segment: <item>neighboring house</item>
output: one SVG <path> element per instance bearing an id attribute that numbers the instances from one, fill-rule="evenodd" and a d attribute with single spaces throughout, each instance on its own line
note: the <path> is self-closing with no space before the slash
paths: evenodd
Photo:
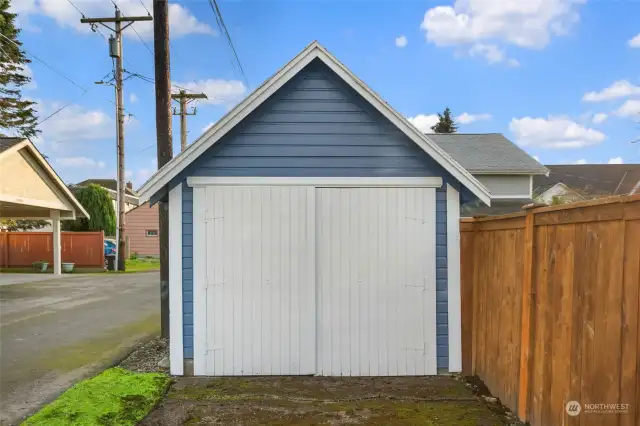
<path id="1" fill-rule="evenodd" d="M 116 179 L 88 179 L 81 182 L 69 186 L 72 192 L 76 192 L 79 188 L 87 186 L 91 184 L 95 184 L 105 189 L 109 194 L 113 201 L 114 210 L 118 212 L 117 203 L 117 183 Z M 125 213 L 139 205 L 139 196 L 137 192 L 133 190 L 131 182 L 127 182 L 125 190 Z"/>
<path id="2" fill-rule="evenodd" d="M 135 253 L 139 256 L 143 256 L 158 257 L 160 252 L 159 249 L 159 220 L 158 205 L 154 204 L 150 209 L 148 202 L 146 202 L 129 211 L 125 215 L 125 235 L 128 242 L 128 255 Z"/>
<path id="3" fill-rule="evenodd" d="M 100 186 L 108 192 L 113 202 L 114 211 L 117 213 L 118 209 L 117 204 L 117 183 L 115 179 L 88 179 L 79 183 L 67 185 L 69 189 L 75 197 L 80 189 L 91 184 L 95 184 Z M 139 205 L 139 197 L 137 192 L 133 190 L 131 182 L 127 182 L 125 192 L 125 212 L 127 212 Z M 27 232 L 52 232 L 51 221 L 47 221 L 50 223 L 42 228 L 30 230 Z"/>
<path id="4" fill-rule="evenodd" d="M 61 264 L 62 258 L 60 220 L 72 220 L 78 217 L 90 217 L 35 146 L 28 139 L 0 137 L 0 219 L 51 219 L 52 225 L 52 245 L 53 249 L 50 253 L 55 274 L 61 274 Z"/>
<path id="5" fill-rule="evenodd" d="M 640 164 L 585 164 L 581 165 L 546 165 L 550 172 L 547 177 L 537 176 L 534 180 L 534 195 L 539 202 L 552 203 L 554 196 L 563 202 L 571 202 L 617 195 L 631 195 L 640 193 Z"/>
<path id="6" fill-rule="evenodd" d="M 465 203 L 462 207 L 462 216 L 505 214 L 520 211 L 522 206 L 531 203 L 533 198 L 533 184 L 534 178 L 546 176 L 549 172 L 547 168 L 539 163 L 516 145 L 499 133 L 475 134 L 452 133 L 454 134 L 427 134 L 427 137 L 435 142 L 477 178 L 491 193 L 491 207 L 475 201 Z"/>
<path id="7" fill-rule="evenodd" d="M 460 202 L 478 199 L 490 205 L 490 192 L 467 170 L 384 101 L 315 41 L 156 173 L 140 190 L 141 201 L 169 201 L 170 317 L 170 356 L 172 374 L 221 375 L 320 375 L 353 376 L 422 375 L 461 371 L 461 338 L 459 212 Z"/>

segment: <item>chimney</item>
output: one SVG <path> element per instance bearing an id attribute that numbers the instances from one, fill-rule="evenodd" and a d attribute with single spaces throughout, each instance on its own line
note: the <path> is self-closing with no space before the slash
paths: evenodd
<path id="1" fill-rule="evenodd" d="M 129 188 L 127 189 L 133 190 L 132 183 L 133 182 L 128 181 L 126 184 L 126 188 Z"/>

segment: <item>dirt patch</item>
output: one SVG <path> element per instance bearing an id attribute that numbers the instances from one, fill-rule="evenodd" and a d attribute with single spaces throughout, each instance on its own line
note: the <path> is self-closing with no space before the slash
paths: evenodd
<path id="1" fill-rule="evenodd" d="M 169 368 L 164 368 L 159 366 L 160 361 L 164 358 L 169 356 L 168 340 L 158 337 L 156 337 L 138 347 L 125 359 L 120 363 L 120 367 L 135 372 L 159 372 L 168 373 Z"/>
<path id="2" fill-rule="evenodd" d="M 446 376 L 429 377 L 355 378 L 297 377 L 215 378 L 178 378 L 169 391 L 165 400 L 140 424 L 147 425 L 203 425 L 208 424 L 247 425 L 262 424 L 285 425 L 345 424 L 378 425 L 382 424 L 483 426 L 512 424 L 512 419 L 491 408 L 485 400 L 475 395 L 469 386 L 462 379 Z"/>

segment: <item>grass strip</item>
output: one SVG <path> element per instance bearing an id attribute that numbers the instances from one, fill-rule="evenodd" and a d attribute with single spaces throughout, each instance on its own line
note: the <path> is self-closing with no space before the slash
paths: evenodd
<path id="1" fill-rule="evenodd" d="M 79 382 L 22 424 L 28 426 L 34 425 L 61 426 L 70 424 L 83 426 L 102 425 L 113 425 L 124 426 L 137 424 L 157 403 L 163 396 L 170 382 L 170 378 L 166 375 L 159 373 L 135 373 L 115 366 L 92 378 Z"/>

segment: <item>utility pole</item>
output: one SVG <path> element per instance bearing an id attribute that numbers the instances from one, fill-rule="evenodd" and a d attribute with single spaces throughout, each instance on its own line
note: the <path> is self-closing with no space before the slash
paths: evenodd
<path id="1" fill-rule="evenodd" d="M 180 115 L 181 131 L 181 151 L 185 150 L 187 146 L 187 115 L 196 115 L 198 109 L 194 108 L 192 113 L 187 113 L 187 104 L 192 101 L 196 99 L 208 99 L 206 94 L 202 93 L 196 94 L 187 94 L 185 90 L 180 90 L 179 94 L 172 94 L 171 97 L 174 100 L 178 100 L 180 107 L 179 113 L 176 113 L 174 108 L 173 115 Z"/>
<path id="2" fill-rule="evenodd" d="M 105 27 L 115 34 L 109 38 L 109 52 L 111 57 L 115 58 L 116 109 L 117 121 L 117 142 L 118 164 L 117 176 L 118 198 L 118 246 L 117 250 L 118 260 L 117 270 L 125 271 L 125 237 L 124 233 L 125 217 L 125 195 L 126 191 L 125 176 L 124 133 L 123 83 L 123 71 L 122 62 L 123 58 L 122 41 L 122 32 L 136 21 L 149 21 L 153 20 L 152 16 L 140 16 L 128 17 L 122 16 L 121 12 L 116 5 L 115 17 L 111 18 L 82 18 L 79 22 L 90 24 L 94 32 L 98 24 Z M 115 24 L 114 28 L 110 27 L 108 23 Z M 122 25 L 123 21 L 127 24 Z"/>
<path id="3" fill-rule="evenodd" d="M 153 0 L 153 12 L 155 17 L 154 26 L 154 50 L 155 72 L 156 108 L 157 156 L 157 165 L 159 169 L 172 159 L 171 97 L 170 80 L 170 56 L 169 31 L 168 0 Z M 169 219 L 168 204 L 166 200 L 159 200 L 159 218 L 160 270 L 161 327 L 161 337 L 169 339 L 169 225 Z"/>

